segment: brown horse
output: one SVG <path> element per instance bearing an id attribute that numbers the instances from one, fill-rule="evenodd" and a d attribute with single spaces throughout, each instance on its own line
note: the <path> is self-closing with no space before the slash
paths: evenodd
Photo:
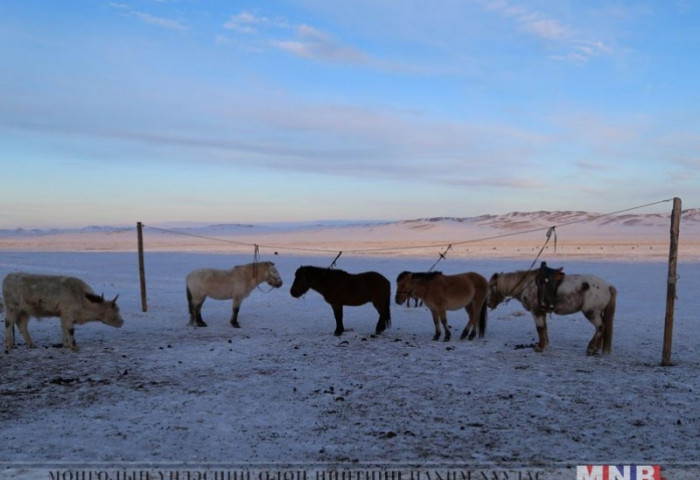
<path id="1" fill-rule="evenodd" d="M 311 266 L 302 266 L 297 269 L 290 293 L 294 298 L 298 298 L 306 293 L 310 288 L 321 294 L 326 302 L 330 304 L 333 310 L 336 322 L 335 336 L 339 336 L 344 332 L 343 317 L 343 306 L 359 306 L 371 302 L 379 314 L 379 319 L 375 329 L 378 335 L 391 325 L 390 312 L 391 284 L 388 279 L 376 272 L 367 272 L 356 274 L 351 274 L 341 270 L 336 270 Z"/>
<path id="2" fill-rule="evenodd" d="M 448 341 L 451 336 L 450 330 L 447 322 L 446 311 L 451 310 L 465 309 L 469 320 L 461 335 L 461 339 L 468 338 L 472 340 L 478 332 L 479 337 L 484 337 L 487 319 L 487 311 L 486 304 L 488 289 L 488 282 L 484 277 L 476 273 L 471 272 L 454 275 L 445 275 L 440 272 L 416 273 L 404 271 L 397 277 L 397 290 L 395 300 L 399 305 L 411 297 L 417 297 L 430 309 L 435 327 L 435 334 L 432 340 L 438 340 L 441 334 L 440 322 L 445 329 L 444 341 Z"/>
<path id="3" fill-rule="evenodd" d="M 581 311 L 594 326 L 596 331 L 587 348 L 587 355 L 593 355 L 602 348 L 603 354 L 609 354 L 612 348 L 613 326 L 617 293 L 616 288 L 598 277 L 591 275 L 566 274 L 558 288 L 553 312 L 559 315 L 565 315 Z M 518 271 L 508 273 L 494 273 L 490 280 L 488 304 L 491 309 L 495 308 L 505 299 L 511 297 L 519 300 L 523 307 L 533 315 L 540 341 L 535 347 L 535 351 L 542 352 L 549 344 L 546 320 L 547 311 L 539 304 L 538 287 L 535 280 L 538 271 Z"/>

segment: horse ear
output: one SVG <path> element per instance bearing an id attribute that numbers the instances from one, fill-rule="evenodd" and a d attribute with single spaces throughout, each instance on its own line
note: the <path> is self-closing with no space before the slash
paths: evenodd
<path id="1" fill-rule="evenodd" d="M 114 306 L 116 305 L 116 302 L 119 296 L 119 295 L 118 293 L 115 297 L 110 303 Z"/>

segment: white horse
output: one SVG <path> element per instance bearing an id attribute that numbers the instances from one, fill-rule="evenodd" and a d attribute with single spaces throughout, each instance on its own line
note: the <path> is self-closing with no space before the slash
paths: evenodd
<path id="1" fill-rule="evenodd" d="M 275 288 L 279 288 L 283 283 L 279 273 L 272 262 L 255 262 L 250 264 L 237 266 L 228 270 L 221 270 L 205 268 L 195 270 L 188 274 L 186 278 L 187 297 L 190 317 L 189 325 L 195 325 L 201 327 L 208 326 L 203 320 L 201 314 L 202 305 L 207 297 L 219 300 L 233 299 L 233 311 L 231 321 L 231 325 L 236 328 L 240 328 L 238 321 L 238 313 L 243 299 L 248 297 L 252 290 L 264 281 Z"/>
<path id="2" fill-rule="evenodd" d="M 587 355 L 595 355 L 602 348 L 603 354 L 610 354 L 612 347 L 613 325 L 617 292 L 615 288 L 599 277 L 588 275 L 566 274 L 558 288 L 554 312 L 559 315 L 565 315 L 581 311 L 597 330 L 587 347 Z M 494 310 L 504 299 L 511 297 L 520 301 L 524 308 L 532 314 L 538 332 L 539 342 L 535 347 L 536 351 L 541 352 L 549 345 L 546 320 L 547 311 L 540 306 L 538 295 L 538 288 L 535 281 L 538 271 L 517 271 L 509 273 L 497 273 L 492 276 L 489 282 L 488 306 Z"/>

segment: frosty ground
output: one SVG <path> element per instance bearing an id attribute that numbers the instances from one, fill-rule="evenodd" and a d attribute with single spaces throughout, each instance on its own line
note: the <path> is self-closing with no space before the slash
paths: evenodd
<path id="1" fill-rule="evenodd" d="M 698 328 L 700 265 L 694 262 L 679 264 L 672 367 L 660 367 L 665 309 L 667 269 L 666 262 L 621 262 L 547 259 L 551 265 L 563 265 L 567 272 L 598 274 L 619 290 L 612 355 L 587 357 L 584 352 L 594 330 L 581 314 L 549 318 L 551 348 L 542 354 L 526 347 L 537 338 L 533 322 L 515 300 L 490 312 L 486 337 L 472 341 L 434 342 L 432 321 L 427 309 L 392 305 L 392 328 L 379 336 L 372 334 L 378 316 L 370 305 L 345 309 L 345 326 L 353 330 L 335 338 L 331 309 L 315 291 L 298 300 L 288 294 L 296 267 L 305 264 L 327 266 L 333 258 L 272 256 L 285 282 L 282 288 L 255 290 L 240 309 L 241 330 L 229 326 L 231 302 L 207 301 L 202 312 L 209 328 L 189 328 L 183 278 L 192 269 L 205 266 L 223 268 L 252 261 L 252 256 L 191 253 L 151 253 L 146 256 L 148 312 L 141 312 L 136 254 L 130 253 L 89 253 L 3 252 L 0 256 L 0 278 L 14 270 L 79 276 L 108 298 L 118 294 L 125 325 L 119 331 L 97 323 L 76 327 L 79 353 L 59 349 L 60 329 L 57 319 L 31 320 L 30 331 L 39 348 L 29 351 L 18 335 L 18 349 L 0 355 L 0 462 L 16 474 L 20 465 L 80 465 L 92 462 L 260 464 L 384 465 L 394 463 L 421 465 L 446 464 L 528 466 L 627 463 L 673 465 L 700 465 L 700 386 L 696 380 L 700 365 L 700 335 Z M 393 282 L 402 270 L 426 271 L 434 259 L 342 257 L 336 267 L 352 272 L 377 270 Z M 528 268 L 530 260 L 448 259 L 438 266 L 447 273 L 475 271 L 488 278 L 493 272 Z M 462 330 L 467 318 L 461 311 L 448 314 L 454 334 Z"/>

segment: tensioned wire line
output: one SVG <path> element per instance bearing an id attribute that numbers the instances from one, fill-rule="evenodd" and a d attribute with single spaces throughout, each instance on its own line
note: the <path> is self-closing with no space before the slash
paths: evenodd
<path id="1" fill-rule="evenodd" d="M 670 198 L 629 208 L 619 210 L 582 219 L 573 220 L 560 224 L 497 235 L 453 242 L 445 242 L 414 246 L 402 246 L 346 250 L 340 252 L 353 254 L 364 253 L 379 253 L 383 252 L 427 249 L 445 247 L 449 250 L 452 246 L 481 242 L 514 236 L 523 235 L 541 231 L 553 232 L 555 228 L 559 228 L 575 224 L 589 222 L 609 216 L 616 215 L 672 201 L 674 198 Z M 329 249 L 268 244 L 268 245 L 237 241 L 168 229 L 142 224 L 143 226 L 154 230 L 172 234 L 192 237 L 236 245 L 277 250 L 300 251 L 314 253 L 338 253 L 339 249 Z M 441 260 L 445 255 L 441 254 Z"/>

